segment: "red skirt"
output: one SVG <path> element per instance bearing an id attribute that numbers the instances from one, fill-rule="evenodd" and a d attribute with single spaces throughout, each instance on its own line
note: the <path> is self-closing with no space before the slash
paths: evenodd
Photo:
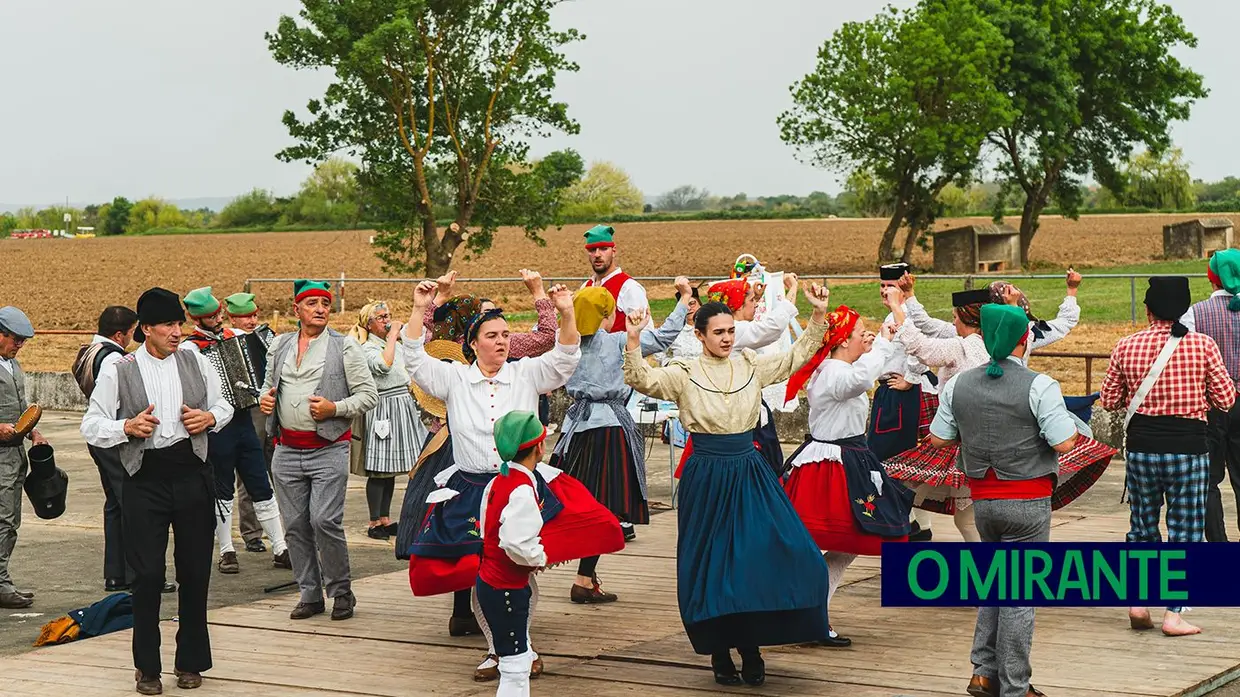
<path id="1" fill-rule="evenodd" d="M 542 542 L 548 558 L 548 566 L 578 559 L 614 553 L 623 549 L 625 545 L 623 532 L 615 515 L 598 501 L 580 481 L 566 474 L 561 474 L 547 482 L 547 487 L 563 505 L 563 509 L 543 527 L 541 534 Z"/>
<path id="2" fill-rule="evenodd" d="M 863 531 L 856 521 L 849 499 L 848 486 L 843 464 L 837 461 L 822 461 L 795 466 L 784 484 L 784 488 L 801 520 L 821 550 L 879 557 L 883 541 L 906 542 L 908 536 L 884 537 Z"/>

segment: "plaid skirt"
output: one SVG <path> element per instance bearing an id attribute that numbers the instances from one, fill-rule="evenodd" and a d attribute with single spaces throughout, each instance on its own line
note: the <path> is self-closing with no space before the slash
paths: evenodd
<path id="1" fill-rule="evenodd" d="M 965 474 L 955 466 L 960 446 L 937 449 L 924 440 L 917 447 L 884 461 L 884 467 L 892 478 L 910 483 L 917 495 L 913 505 L 928 511 L 952 515 L 972 504 Z M 1052 509 L 1057 510 L 1071 503 L 1092 486 L 1106 470 L 1117 451 L 1112 447 L 1084 436 L 1079 436 L 1073 451 L 1058 455 L 1059 464 L 1058 483 L 1052 498 Z"/>

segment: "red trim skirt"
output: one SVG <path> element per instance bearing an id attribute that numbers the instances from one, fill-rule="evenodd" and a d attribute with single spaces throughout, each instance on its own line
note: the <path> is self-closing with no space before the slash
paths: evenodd
<path id="1" fill-rule="evenodd" d="M 857 522 L 849 498 L 847 479 L 842 462 L 828 460 L 795 466 L 784 484 L 784 488 L 801 520 L 821 550 L 869 556 L 880 556 L 882 542 L 907 542 L 907 536 L 886 538 L 863 531 Z"/>

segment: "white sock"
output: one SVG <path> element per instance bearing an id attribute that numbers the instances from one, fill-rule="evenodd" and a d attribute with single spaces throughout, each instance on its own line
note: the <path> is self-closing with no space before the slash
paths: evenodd
<path id="1" fill-rule="evenodd" d="M 221 555 L 227 552 L 235 552 L 232 537 L 233 502 L 229 500 L 217 500 L 215 512 L 216 533 L 219 550 Z"/>
<path id="2" fill-rule="evenodd" d="M 256 517 L 265 534 L 271 542 L 273 554 L 277 556 L 287 549 L 282 522 L 275 497 L 266 501 L 254 501 L 253 505 Z"/>
<path id="3" fill-rule="evenodd" d="M 499 658 L 500 682 L 496 693 L 497 697 L 528 697 L 530 693 L 530 673 L 533 663 L 533 652 L 527 650 L 526 652 L 515 656 L 503 656 Z"/>
<path id="4" fill-rule="evenodd" d="M 953 516 L 956 526 L 966 542 L 981 542 L 981 538 L 976 526 L 974 518 L 974 511 L 972 506 L 968 506 L 962 510 L 957 511 Z"/>

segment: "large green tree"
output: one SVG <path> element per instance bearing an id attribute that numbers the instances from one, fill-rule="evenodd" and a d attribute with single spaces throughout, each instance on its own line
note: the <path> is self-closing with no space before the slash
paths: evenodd
<path id="1" fill-rule="evenodd" d="M 1135 154 L 1118 170 L 1118 182 L 1122 188 L 1113 192 L 1118 200 L 1126 207 L 1187 210 L 1193 208 L 1197 202 L 1196 192 L 1182 150 L 1175 148 L 1159 154 L 1146 151 Z"/>
<path id="2" fill-rule="evenodd" d="M 1116 164 L 1126 160 L 1136 145 L 1158 153 L 1170 146 L 1169 123 L 1187 118 L 1193 102 L 1208 95 L 1200 75 L 1181 63 L 1172 53 L 1179 48 L 1196 46 L 1196 39 L 1170 7 L 1151 0 L 978 0 L 989 19 L 1011 43 L 1010 68 L 998 76 L 997 88 L 1012 99 L 1016 117 L 989 137 L 1000 153 L 998 169 L 1006 184 L 1005 194 L 1013 190 L 1023 194 L 1020 228 L 1022 264 L 1029 263 L 1029 250 L 1043 210 L 1053 201 L 1068 216 L 1075 217 L 1082 200 L 1081 185 L 1090 172 L 1111 190 L 1119 190 Z"/>
<path id="3" fill-rule="evenodd" d="M 578 67 L 564 56 L 563 47 L 583 37 L 573 29 L 553 30 L 549 13 L 561 0 L 303 0 L 299 17 L 282 16 L 276 31 L 267 35 L 270 50 L 277 62 L 297 69 L 328 70 L 335 77 L 322 98 L 310 101 L 305 118 L 287 111 L 283 120 L 297 144 L 279 153 L 285 160 L 321 161 L 343 150 L 356 155 L 364 167 L 359 177 L 367 202 L 367 215 L 382 215 L 378 254 L 390 272 L 424 271 L 431 276 L 445 272 L 462 243 L 472 254 L 486 251 L 500 222 L 519 222 L 533 239 L 553 218 L 545 189 L 526 162 L 529 137 L 556 131 L 575 133 L 579 127 L 567 115 L 567 106 L 552 97 L 558 74 Z M 452 223 L 442 229 L 436 221 L 436 211 L 450 210 Z"/>
<path id="4" fill-rule="evenodd" d="M 888 8 L 866 22 L 844 24 L 819 50 L 816 70 L 791 87 L 795 108 L 779 116 L 782 138 L 810 162 L 846 175 L 858 171 L 874 180 L 874 190 L 886 193 L 890 218 L 877 250 L 880 261 L 909 257 L 917 240 L 929 229 L 938 207 L 937 195 L 949 182 L 968 176 L 977 166 L 980 148 L 988 134 L 1010 119 L 1010 100 L 996 86 L 1005 66 L 1006 40 L 986 19 L 972 0 L 924 0 L 915 8 L 904 11 Z M 903 225 L 909 226 L 902 255 L 894 253 L 895 238 Z"/>

